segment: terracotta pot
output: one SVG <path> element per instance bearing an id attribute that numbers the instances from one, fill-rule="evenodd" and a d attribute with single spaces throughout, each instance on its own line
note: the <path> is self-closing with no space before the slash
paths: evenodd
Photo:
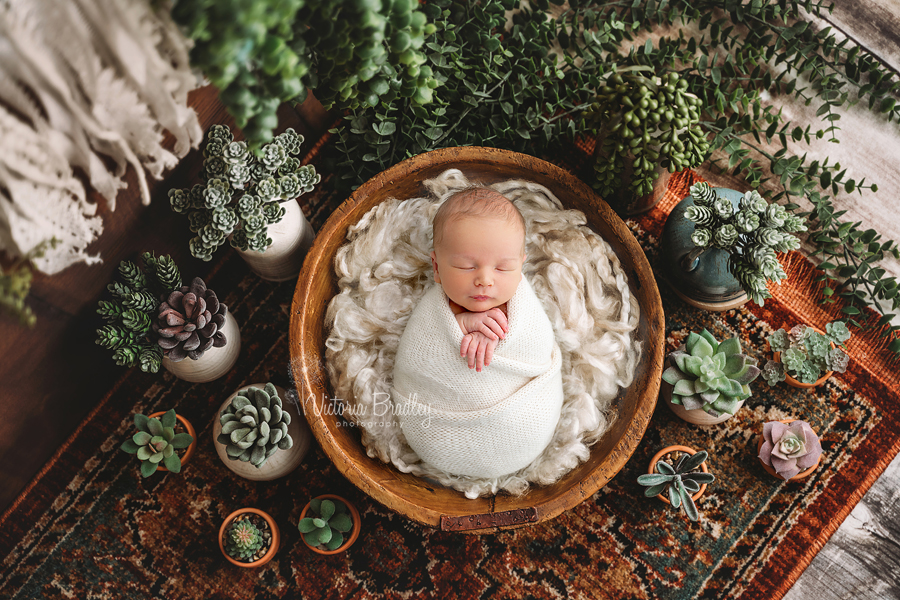
<path id="1" fill-rule="evenodd" d="M 815 465 L 799 473 L 787 481 L 796 481 L 804 479 L 813 473 L 819 466 L 821 462 L 822 455 L 820 455 Z M 759 461 L 768 474 L 780 480 L 785 481 L 783 477 L 779 476 L 773 467 L 764 463 L 760 458 Z M 757 453 L 759 453 L 764 442 L 764 438 L 761 431 L 758 438 Z M 797 419 L 783 419 L 778 421 L 785 424 L 789 424 Z M 813 430 L 814 433 L 818 434 Z"/>
<path id="2" fill-rule="evenodd" d="M 654 455 L 650 462 L 647 474 L 656 474 L 656 463 L 666 454 L 673 451 L 681 451 L 692 455 L 697 453 L 697 451 L 689 447 L 678 445 L 672 445 L 661 450 Z M 703 483 L 700 487 L 699 491 L 691 496 L 692 500 L 697 501 L 707 489 L 707 484 Z M 666 498 L 664 494 L 660 493 L 656 497 L 667 504 L 671 505 L 670 501 Z M 702 472 L 708 473 L 708 469 L 705 461 L 700 466 Z"/>
<path id="3" fill-rule="evenodd" d="M 236 250 L 258 276 L 265 280 L 277 282 L 296 279 L 300 272 L 306 255 L 313 243 L 315 234 L 296 200 L 281 203 L 286 212 L 281 221 L 268 226 L 267 234 L 274 242 L 263 252 Z"/>
<path id="4" fill-rule="evenodd" d="M 186 464 L 192 456 L 195 450 L 197 442 L 197 435 L 195 430 L 191 423 L 187 419 L 176 413 L 176 419 L 184 428 L 189 435 L 193 438 L 193 442 L 188 446 L 185 452 L 181 457 L 182 468 Z M 148 415 L 148 418 L 158 418 L 165 414 L 164 410 Z M 169 470 L 161 464 L 159 464 L 156 471 L 168 472 Z"/>
<path id="5" fill-rule="evenodd" d="M 808 389 L 822 385 L 823 383 L 833 375 L 833 371 L 828 371 L 821 377 L 812 383 L 803 383 L 792 377 L 785 371 L 785 382 L 790 386 L 803 389 Z M 824 336 L 825 332 L 815 326 L 806 325 Z M 780 363 L 780 352 L 774 352 L 774 360 Z M 830 347 L 834 348 L 835 344 L 832 342 Z"/>
<path id="6" fill-rule="evenodd" d="M 243 508 L 235 511 L 227 516 L 220 527 L 218 536 L 219 546 L 222 553 L 229 562 L 240 567 L 251 568 L 260 567 L 271 561 L 279 549 L 281 539 L 279 529 L 273 518 L 267 513 L 258 509 L 252 508 Z M 261 559 L 254 562 L 248 563 L 238 561 L 229 556 L 225 550 L 223 539 L 226 529 L 236 517 L 245 513 L 249 513 L 259 515 L 265 520 L 269 527 L 272 534 L 271 544 L 268 550 Z"/>
<path id="7" fill-rule="evenodd" d="M 673 403 L 671 398 L 674 386 L 662 381 L 662 388 L 663 396 L 669 409 L 677 416 L 683 420 L 692 424 L 706 426 L 719 424 L 726 421 L 734 416 L 734 414 L 724 413 L 717 417 L 710 416 L 704 409 L 696 409 L 688 410 L 682 405 Z M 735 411 L 735 415 L 743 406 L 745 401 L 741 401 Z"/>
<path id="8" fill-rule="evenodd" d="M 323 550 L 312 546 L 307 543 L 301 533 L 301 538 L 306 546 L 316 553 L 324 555 L 331 555 L 340 553 L 348 549 L 358 538 L 361 528 L 361 521 L 359 513 L 354 505 L 342 497 L 330 494 L 324 494 L 316 497 L 316 499 L 327 499 L 340 501 L 346 505 L 353 521 L 353 527 L 348 538 L 344 542 L 341 546 L 334 550 Z M 301 513 L 299 520 L 302 520 L 307 514 L 310 508 L 310 503 L 307 503 Z"/>
<path id="9" fill-rule="evenodd" d="M 195 383 L 202 383 L 215 380 L 229 372 L 236 363 L 240 349 L 240 330 L 232 314 L 229 310 L 226 315 L 225 322 L 222 330 L 227 340 L 225 345 L 218 348 L 212 347 L 208 350 L 197 360 L 186 358 L 176 363 L 164 356 L 161 366 L 180 379 Z"/>
<path id="10" fill-rule="evenodd" d="M 302 462 L 311 444 L 312 434 L 304 417 L 297 409 L 293 402 L 287 399 L 287 391 L 276 385 L 276 389 L 283 403 L 283 410 L 289 412 L 291 419 L 289 433 L 293 441 L 293 446 L 287 450 L 278 450 L 258 468 L 248 462 L 233 460 L 228 457 L 225 445 L 219 443 L 217 439 L 222 430 L 219 415 L 238 393 L 250 387 L 264 388 L 266 383 L 255 383 L 240 387 L 222 403 L 215 415 L 212 436 L 217 453 L 224 465 L 241 477 L 254 481 L 270 481 L 286 475 L 295 470 Z"/>

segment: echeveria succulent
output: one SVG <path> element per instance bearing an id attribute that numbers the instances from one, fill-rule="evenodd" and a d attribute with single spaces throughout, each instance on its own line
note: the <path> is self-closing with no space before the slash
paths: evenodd
<path id="1" fill-rule="evenodd" d="M 343 502 L 316 498 L 310 502 L 308 515 L 298 522 L 298 528 L 307 544 L 314 547 L 323 547 L 329 550 L 337 550 L 344 542 L 343 534 L 351 531 L 353 527 L 352 519 L 346 506 Z"/>
<path id="2" fill-rule="evenodd" d="M 691 496 L 700 490 L 700 485 L 711 483 L 716 480 L 713 474 L 700 471 L 700 467 L 708 457 L 707 451 L 699 451 L 692 455 L 688 453 L 680 452 L 680 456 L 671 464 L 665 461 L 665 456 L 658 461 L 655 467 L 656 473 L 640 475 L 637 480 L 640 485 L 647 486 L 644 496 L 651 497 L 667 492 L 669 500 L 674 508 L 682 507 L 690 520 L 697 521 L 699 517 L 696 506 Z"/>
<path id="3" fill-rule="evenodd" d="M 292 447 L 293 441 L 288 432 L 291 421 L 290 413 L 283 409 L 283 404 L 273 383 L 267 383 L 263 390 L 252 386 L 238 393 L 232 401 L 221 411 L 220 418 L 222 432 L 217 438 L 218 442 L 225 445 L 228 459 L 249 462 L 259 469 L 278 449 L 288 450 Z"/>
<path id="4" fill-rule="evenodd" d="M 826 324 L 826 334 L 820 333 L 804 325 L 795 326 L 790 332 L 780 328 L 767 338 L 772 352 L 781 352 L 780 361 L 769 360 L 763 368 L 763 376 L 771 387 L 784 380 L 786 374 L 802 383 L 813 384 L 827 371 L 845 372 L 849 362 L 849 356 L 837 346 L 844 346 L 844 342 L 851 337 L 845 323 L 839 321 Z"/>
<path id="5" fill-rule="evenodd" d="M 149 418 L 142 414 L 135 414 L 134 423 L 138 430 L 131 439 L 127 440 L 121 445 L 121 449 L 130 454 L 136 454 L 141 461 L 141 473 L 143 477 L 148 477 L 157 470 L 160 463 L 173 473 L 179 473 L 182 467 L 180 456 L 174 451 L 186 448 L 193 442 L 193 437 L 187 433 L 175 433 L 176 413 L 172 408 L 160 418 Z"/>
<path id="6" fill-rule="evenodd" d="M 715 418 L 723 413 L 734 414 L 740 403 L 751 395 L 749 385 L 761 372 L 756 365 L 756 360 L 742 354 L 739 340 L 734 337 L 719 343 L 709 331 L 704 329 L 700 334 L 690 333 L 683 348 L 669 354 L 668 359 L 669 366 L 663 374 L 663 380 L 674 386 L 672 394 L 672 403 L 683 405 L 686 410 L 702 409 Z"/>
<path id="7" fill-rule="evenodd" d="M 822 448 L 818 437 L 807 422 L 800 420 L 796 420 L 786 424 L 779 421 L 771 421 L 764 424 L 763 429 L 763 443 L 759 452 L 759 459 L 765 464 L 773 468 L 778 475 L 787 481 L 801 472 L 816 465 L 822 452 Z"/>

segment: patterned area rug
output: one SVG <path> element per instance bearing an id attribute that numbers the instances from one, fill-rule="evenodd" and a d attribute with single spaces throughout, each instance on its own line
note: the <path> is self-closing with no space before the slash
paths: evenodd
<path id="1" fill-rule="evenodd" d="M 294 283 L 268 283 L 255 277 L 233 252 L 223 255 L 208 281 L 228 305 L 241 327 L 242 349 L 236 368 L 217 382 L 192 385 L 163 372 L 155 376 L 135 370 L 127 372 L 0 520 L 0 596 L 13 599 L 350 598 L 600 598 L 605 599 L 780 598 L 900 448 L 899 388 L 885 354 L 876 350 L 877 338 L 853 332 L 851 369 L 811 393 L 759 380 L 753 383 L 754 394 L 736 417 L 719 426 L 696 427 L 679 420 L 661 402 L 637 452 L 611 483 L 579 506 L 544 524 L 494 535 L 472 536 L 426 529 L 386 510 L 347 482 L 314 444 L 299 470 L 276 482 L 254 483 L 237 477 L 221 463 L 211 442 L 214 413 L 224 398 L 243 384 L 270 380 L 290 389 L 288 327 Z M 674 349 L 689 332 L 707 327 L 720 339 L 738 334 L 746 351 L 763 362 L 768 356 L 764 339 L 773 329 L 803 321 L 820 325 L 836 315 L 817 306 L 812 270 L 801 255 L 788 256 L 790 280 L 764 308 L 752 306 L 721 313 L 701 312 L 682 303 L 663 281 L 659 282 L 665 308 L 668 350 Z M 655 499 L 646 499 L 635 480 L 658 449 L 673 443 L 710 451 L 709 467 L 718 479 L 698 502 L 701 520 L 693 523 Z M 135 460 L 117 448 L 130 434 L 132 416 L 174 407 L 197 427 L 199 449 L 180 475 L 158 474 L 142 480 Z M 784 483 L 767 476 L 756 459 L 756 437 L 763 421 L 788 417 L 806 418 L 821 435 L 825 454 L 820 468 L 803 483 Z M 301 509 L 310 497 L 333 492 L 354 501 L 362 515 L 362 533 L 353 547 L 338 556 L 322 557 L 305 548 L 296 527 Z M 240 569 L 225 562 L 215 538 L 224 516 L 246 505 L 270 512 L 282 531 L 283 545 L 273 561 L 261 569 Z M 696 177 L 690 173 L 671 179 L 667 196 L 657 208 L 629 224 L 653 262 L 665 217 Z M 319 228 L 341 198 L 320 192 L 302 200 L 314 227 Z M 577 172 L 591 148 L 578 147 L 560 161 Z"/>

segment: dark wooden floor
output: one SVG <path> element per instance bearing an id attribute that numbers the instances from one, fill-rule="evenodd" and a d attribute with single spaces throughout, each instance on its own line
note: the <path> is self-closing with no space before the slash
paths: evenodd
<path id="1" fill-rule="evenodd" d="M 143 251 L 172 255 L 183 272 L 204 277 L 210 265 L 192 257 L 188 250 L 189 231 L 185 220 L 171 211 L 167 197 L 168 189 L 194 185 L 202 157 L 195 149 L 160 181 L 150 181 L 153 200 L 149 206 L 141 205 L 134 171 L 127 173 L 128 188 L 119 193 L 115 212 L 110 212 L 98 194 L 92 193 L 104 222 L 104 232 L 88 250 L 103 257 L 102 265 L 74 265 L 52 277 L 36 274 L 28 302 L 39 321 L 31 330 L 0 314 L 0 460 L 4 484 L 0 488 L 0 511 L 12 502 L 103 395 L 125 371 L 112 362 L 110 352 L 95 344 L 95 330 L 101 323 L 95 313 L 96 306 L 121 259 L 135 260 Z M 314 99 L 296 109 L 286 105 L 279 111 L 280 129 L 292 127 L 313 142 L 334 121 Z M 218 122 L 234 126 L 211 86 L 192 92 L 190 103 L 198 113 L 203 130 Z"/>

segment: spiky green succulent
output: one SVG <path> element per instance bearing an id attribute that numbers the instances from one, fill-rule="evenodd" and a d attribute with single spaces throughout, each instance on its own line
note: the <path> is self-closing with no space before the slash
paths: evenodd
<path id="1" fill-rule="evenodd" d="M 217 438 L 218 442 L 226 446 L 226 452 L 229 459 L 249 462 L 259 469 L 278 449 L 287 450 L 293 446 L 293 441 L 287 430 L 292 416 L 283 407 L 282 399 L 278 395 L 277 390 L 272 383 L 267 383 L 263 390 L 252 386 L 238 393 L 232 401 L 221 411 L 220 418 L 222 432 Z"/>
<path id="2" fill-rule="evenodd" d="M 715 476 L 710 473 L 705 473 L 700 470 L 700 466 L 704 463 L 708 456 L 707 451 L 698 451 L 694 455 L 684 452 L 679 452 L 680 456 L 675 459 L 674 465 L 661 459 L 656 463 L 656 473 L 650 474 L 644 474 L 638 477 L 637 481 L 640 485 L 647 486 L 644 496 L 651 497 L 666 492 L 673 507 L 677 509 L 681 507 L 690 520 L 697 521 L 699 516 L 696 506 L 691 496 L 699 491 L 701 484 L 708 484 L 715 481 Z"/>
<path id="3" fill-rule="evenodd" d="M 226 553 L 233 559 L 247 562 L 251 562 L 253 558 L 263 546 L 265 540 L 260 530 L 248 519 L 242 519 L 238 518 L 233 521 L 226 530 L 224 535 L 225 549 Z"/>
<path id="4" fill-rule="evenodd" d="M 690 192 L 695 204 L 685 210 L 684 217 L 696 224 L 691 239 L 695 246 L 702 248 L 718 248 L 729 252 L 729 270 L 753 302 L 761 306 L 765 299 L 771 297 L 768 287 L 768 281 L 778 282 L 787 277 L 775 253 L 796 250 L 800 244 L 793 232 L 807 231 L 803 218 L 788 214 L 783 205 L 769 204 L 755 191 L 746 192 L 739 202 L 739 207 L 735 208 L 728 199 L 718 196 L 716 191 L 706 181 L 691 185 Z"/>
<path id="5" fill-rule="evenodd" d="M 757 360 L 742 354 L 739 339 L 734 337 L 719 343 L 709 331 L 705 329 L 699 334 L 691 332 L 686 340 L 685 347 L 669 354 L 668 359 L 669 366 L 663 373 L 662 379 L 673 386 L 672 403 L 683 405 L 686 410 L 702 409 L 712 416 L 717 417 L 724 413 L 734 414 L 740 403 L 751 395 L 749 384 L 762 372 L 756 365 Z"/>
<path id="6" fill-rule="evenodd" d="M 849 362 L 849 355 L 840 348 L 846 347 L 844 343 L 851 335 L 844 321 L 826 323 L 826 331 L 824 335 L 805 325 L 797 325 L 789 331 L 780 328 L 767 338 L 772 352 L 781 352 L 780 361 L 769 360 L 763 368 L 763 376 L 771 387 L 784 380 L 786 373 L 801 383 L 814 383 L 827 371 L 845 372 Z"/>
<path id="7" fill-rule="evenodd" d="M 182 467 L 181 459 L 176 450 L 187 448 L 193 441 L 193 437 L 187 433 L 175 433 L 174 428 L 177 420 L 175 410 L 171 409 L 160 418 L 149 418 L 142 414 L 135 414 L 134 423 L 138 430 L 132 437 L 121 445 L 121 449 L 130 454 L 136 454 L 141 463 L 141 473 L 143 477 L 148 477 L 156 471 L 160 463 L 173 473 L 179 473 Z"/>
<path id="8" fill-rule="evenodd" d="M 97 344 L 113 351 L 113 358 L 117 365 L 129 367 L 137 365 L 145 372 L 158 372 L 164 354 L 152 339 L 150 332 L 160 301 L 160 295 L 167 295 L 169 291 L 181 286 L 181 273 L 169 255 L 157 257 L 147 251 L 142 257 L 143 268 L 129 261 L 122 261 L 118 268 L 118 278 L 107 286 L 112 300 L 99 300 L 97 312 L 107 323 L 97 330 Z"/>
<path id="9" fill-rule="evenodd" d="M 307 516 L 300 520 L 298 528 L 307 544 L 314 547 L 323 547 L 329 550 L 337 550 L 344 542 L 343 534 L 351 531 L 353 527 L 352 518 L 345 504 L 339 500 L 321 499 L 317 498 L 310 501 L 310 509 Z"/>

